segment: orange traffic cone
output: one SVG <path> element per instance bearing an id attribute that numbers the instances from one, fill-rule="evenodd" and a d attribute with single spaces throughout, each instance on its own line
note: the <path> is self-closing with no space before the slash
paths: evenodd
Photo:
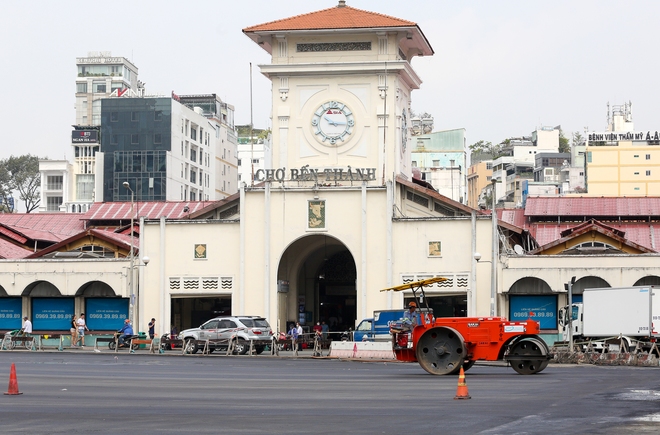
<path id="1" fill-rule="evenodd" d="M 468 388 L 465 380 L 465 376 L 463 367 L 461 365 L 458 383 L 457 391 L 456 395 L 454 399 L 456 400 L 471 399 L 471 397 L 468 392 Z"/>
<path id="2" fill-rule="evenodd" d="M 22 393 L 18 391 L 18 387 L 16 373 L 15 365 L 16 364 L 12 363 L 10 373 L 10 377 L 9 381 L 8 392 L 3 393 L 6 395 L 18 395 L 22 394 Z"/>

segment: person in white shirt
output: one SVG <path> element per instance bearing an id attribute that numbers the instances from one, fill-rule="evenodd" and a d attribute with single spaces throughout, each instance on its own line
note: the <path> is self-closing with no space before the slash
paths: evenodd
<path id="1" fill-rule="evenodd" d="M 89 331 L 86 325 L 85 318 L 85 314 L 81 313 L 79 318 L 77 319 L 78 333 L 78 338 L 79 338 L 81 342 L 81 346 L 84 347 L 84 343 L 85 331 Z"/>
<path id="2" fill-rule="evenodd" d="M 304 338 L 303 335 L 303 329 L 299 322 L 298 324 L 297 322 L 296 327 L 298 339 L 298 350 L 302 350 L 302 349 L 301 345 Z"/>
<path id="3" fill-rule="evenodd" d="M 23 334 L 27 335 L 28 334 L 32 334 L 33 330 L 31 321 L 29 320 L 27 316 L 24 317 L 24 322 L 22 330 L 23 330 Z"/>

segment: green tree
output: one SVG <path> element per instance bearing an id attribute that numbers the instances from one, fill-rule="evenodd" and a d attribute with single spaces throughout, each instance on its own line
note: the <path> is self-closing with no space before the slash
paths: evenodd
<path id="1" fill-rule="evenodd" d="M 563 132 L 561 128 L 559 130 L 559 147 L 558 149 L 559 153 L 570 153 L 571 149 L 570 148 L 569 139 L 565 137 Z"/>
<path id="2" fill-rule="evenodd" d="M 508 141 L 503 141 L 502 143 L 494 145 L 489 141 L 481 140 L 473 144 L 468 147 L 470 151 L 471 156 L 471 160 L 473 163 L 477 161 L 490 160 L 490 159 L 494 160 L 501 156 L 503 151 L 504 145 Z"/>
<path id="3" fill-rule="evenodd" d="M 572 146 L 578 146 L 584 144 L 585 140 L 583 136 L 582 136 L 580 132 L 573 132 L 572 137 Z"/>
<path id="4" fill-rule="evenodd" d="M 28 154 L 21 156 L 12 156 L 6 159 L 0 160 L 0 194 L 2 194 L 2 204 L 9 209 L 8 199 L 12 192 L 18 192 L 19 200 L 23 201 L 27 213 L 30 213 L 39 207 L 40 199 L 40 186 L 39 157 Z"/>

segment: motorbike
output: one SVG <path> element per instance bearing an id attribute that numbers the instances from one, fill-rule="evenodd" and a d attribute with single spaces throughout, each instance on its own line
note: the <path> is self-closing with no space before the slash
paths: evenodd
<path id="1" fill-rule="evenodd" d="M 177 348 L 181 348 L 183 344 L 178 338 L 177 334 L 166 333 L 161 336 L 160 342 L 160 346 L 163 351 Z"/>
<path id="2" fill-rule="evenodd" d="M 352 341 L 352 330 L 350 327 L 348 331 L 344 331 L 341 335 L 341 337 L 340 337 L 342 342 Z"/>
<path id="3" fill-rule="evenodd" d="M 138 339 L 140 337 L 137 335 L 130 335 L 124 336 L 122 344 L 119 341 L 120 332 L 115 332 L 115 340 L 108 343 L 109 349 L 114 351 L 116 346 L 118 346 L 118 349 L 127 348 L 131 345 L 131 341 L 134 339 Z M 136 350 L 139 348 L 139 344 L 133 344 L 131 348 L 132 350 Z"/>

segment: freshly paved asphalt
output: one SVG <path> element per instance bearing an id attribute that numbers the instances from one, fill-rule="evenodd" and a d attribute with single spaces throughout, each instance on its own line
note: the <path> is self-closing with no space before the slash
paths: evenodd
<path id="1" fill-rule="evenodd" d="M 476 365 L 465 374 L 471 400 L 455 400 L 458 376 L 430 376 L 416 364 L 352 361 L 329 359 L 293 358 L 290 353 L 280 357 L 261 356 L 241 357 L 187 355 L 171 352 L 161 355 L 96 352 L 90 350 L 57 352 L 0 351 L 0 374 L 8 384 L 11 364 L 15 364 L 20 395 L 0 395 L 0 432 L 6 434 L 42 434 L 210 433 L 253 434 L 410 434 L 587 434 L 660 433 L 660 368 L 550 365 L 543 373 L 523 377 L 504 365 Z"/>

